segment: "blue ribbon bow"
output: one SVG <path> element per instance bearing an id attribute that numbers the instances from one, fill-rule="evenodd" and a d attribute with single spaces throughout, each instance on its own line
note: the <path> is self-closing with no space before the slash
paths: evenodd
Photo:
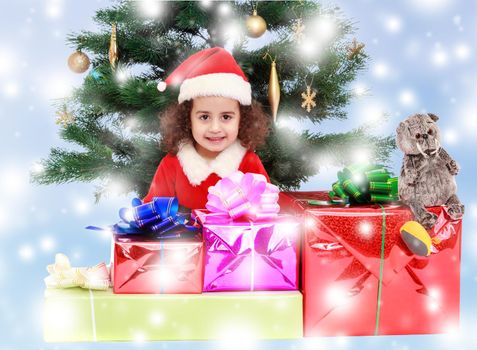
<path id="1" fill-rule="evenodd" d="M 154 197 L 150 203 L 144 203 L 138 198 L 132 199 L 132 207 L 128 208 L 120 208 L 119 215 L 122 221 L 105 229 L 99 227 L 89 226 L 85 229 L 98 230 L 108 230 L 120 235 L 145 234 L 158 236 L 160 238 L 178 238 L 184 236 L 184 232 L 179 233 L 170 231 L 179 227 L 185 227 L 189 232 L 196 234 L 197 227 L 186 225 L 186 215 L 178 213 L 179 207 L 179 203 L 177 197 Z"/>

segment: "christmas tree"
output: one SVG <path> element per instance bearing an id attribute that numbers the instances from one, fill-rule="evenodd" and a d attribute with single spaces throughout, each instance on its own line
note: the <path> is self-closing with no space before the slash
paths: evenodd
<path id="1" fill-rule="evenodd" d="M 201 1 L 160 2 L 156 1 L 123 1 L 110 8 L 99 10 L 94 18 L 101 28 L 100 32 L 85 31 L 71 35 L 68 40 L 77 50 L 70 65 L 73 70 L 82 71 L 87 69 L 91 58 L 91 67 L 82 85 L 62 106 L 59 115 L 61 137 L 67 141 L 81 146 L 81 150 L 52 149 L 49 158 L 42 160 L 42 171 L 33 174 L 33 180 L 41 184 L 63 183 L 73 181 L 94 181 L 99 184 L 96 194 L 97 199 L 119 183 L 123 193 L 134 192 L 140 196 L 145 195 L 158 164 L 165 154 L 160 148 L 159 117 L 168 105 L 177 100 L 177 91 L 169 89 L 159 94 L 156 86 L 177 66 L 190 55 L 205 48 L 219 46 L 228 48 L 249 78 L 254 98 L 262 104 L 266 112 L 272 116 L 277 105 L 276 84 L 270 76 L 278 77 L 279 93 L 278 115 L 276 121 L 271 121 L 271 130 L 265 147 L 257 151 L 272 181 L 283 189 L 295 188 L 319 171 L 320 164 L 343 165 L 353 162 L 351 149 L 365 148 L 370 152 L 370 161 L 385 162 L 395 145 L 390 137 L 378 137 L 367 134 L 364 127 L 341 133 L 323 134 L 307 130 L 298 132 L 279 125 L 282 120 L 307 120 L 316 125 L 327 119 L 346 119 L 345 107 L 353 96 L 349 84 L 366 65 L 367 58 L 362 45 L 352 37 L 354 29 L 352 23 L 343 16 L 338 8 L 326 8 L 314 1 L 219 2 Z M 256 37 L 264 33 L 265 25 L 270 39 L 266 44 L 258 45 Z"/>

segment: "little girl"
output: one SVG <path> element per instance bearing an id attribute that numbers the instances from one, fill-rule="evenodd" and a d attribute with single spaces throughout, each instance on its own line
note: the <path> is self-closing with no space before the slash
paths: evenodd
<path id="1" fill-rule="evenodd" d="M 254 152 L 255 147 L 263 144 L 268 133 L 269 118 L 265 115 L 258 103 L 252 100 L 250 83 L 232 56 L 223 48 L 215 47 L 200 51 L 191 56 L 178 66 L 165 81 L 158 84 L 158 89 L 163 92 L 168 85 L 180 85 L 178 102 L 167 109 L 161 119 L 162 146 L 168 153 L 161 161 L 154 176 L 148 193 L 143 200 L 148 203 L 154 196 L 174 196 L 178 198 L 180 205 L 191 209 L 204 208 L 207 201 L 208 188 L 216 184 L 219 179 L 227 176 L 237 170 L 262 174 L 270 181 L 268 176 L 259 158 Z"/>

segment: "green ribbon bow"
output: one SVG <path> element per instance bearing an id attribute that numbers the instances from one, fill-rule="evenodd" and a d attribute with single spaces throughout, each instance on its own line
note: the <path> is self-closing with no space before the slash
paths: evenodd
<path id="1" fill-rule="evenodd" d="M 389 171 L 383 165 L 358 165 L 350 165 L 337 173 L 338 181 L 332 185 L 332 189 L 329 193 L 330 198 L 340 197 L 345 203 L 357 203 L 361 204 L 370 203 L 385 203 L 399 200 L 398 191 L 398 177 L 392 177 Z"/>

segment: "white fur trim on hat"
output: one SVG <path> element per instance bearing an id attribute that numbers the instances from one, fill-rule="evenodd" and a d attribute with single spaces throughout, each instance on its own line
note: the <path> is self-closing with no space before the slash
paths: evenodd
<path id="1" fill-rule="evenodd" d="M 203 182 L 210 174 L 214 173 L 218 175 L 222 178 L 229 175 L 238 169 L 247 150 L 241 145 L 239 140 L 238 140 L 222 151 L 214 160 L 209 162 L 198 153 L 192 143 L 183 143 L 179 148 L 177 155 L 178 158 L 183 170 L 191 185 L 196 186 Z"/>
<path id="2" fill-rule="evenodd" d="M 241 105 L 251 105 L 251 84 L 238 75 L 231 73 L 213 73 L 211 74 L 201 75 L 196 77 L 184 80 L 180 88 L 178 102 L 181 103 L 199 96 L 219 96 L 231 98 L 238 100 Z"/>

